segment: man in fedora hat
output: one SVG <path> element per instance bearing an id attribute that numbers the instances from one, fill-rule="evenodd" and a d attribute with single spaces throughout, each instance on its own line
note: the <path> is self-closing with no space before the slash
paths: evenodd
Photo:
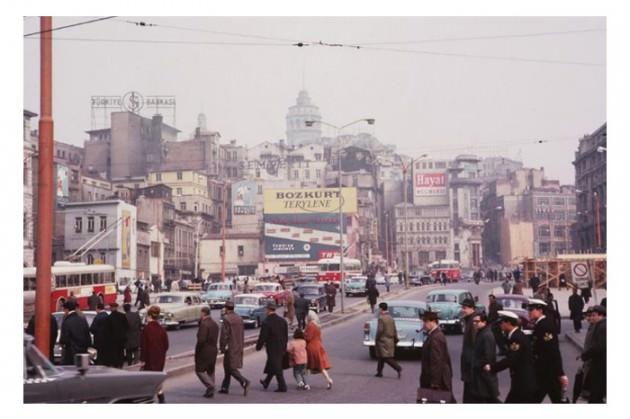
<path id="1" fill-rule="evenodd" d="M 129 327 L 126 315 L 118 311 L 118 303 L 112 302 L 110 305 L 110 314 L 105 321 L 103 332 L 106 356 L 105 359 L 105 365 L 122 369 L 125 357 L 125 350 L 127 339 L 127 332 Z"/>
<path id="2" fill-rule="evenodd" d="M 444 335 L 438 324 L 438 312 L 428 310 L 423 313 L 422 318 L 424 325 L 424 332 L 427 337 L 423 345 L 423 354 L 421 363 L 420 387 L 452 392 L 452 368 L 446 340 Z M 455 397 L 451 395 L 452 402 Z"/>
<path id="3" fill-rule="evenodd" d="M 234 313 L 235 304 L 231 301 L 225 302 L 225 312 L 221 326 L 219 349 L 224 355 L 223 361 L 224 369 L 224 379 L 219 393 L 227 394 L 229 391 L 231 377 L 237 380 L 243 389 L 244 396 L 246 396 L 250 382 L 246 378 L 241 375 L 239 369 L 243 367 L 244 331 L 244 325 L 241 317 Z"/>
<path id="4" fill-rule="evenodd" d="M 548 305 L 545 301 L 537 299 L 530 299 L 528 306 L 529 317 L 535 324 L 532 336 L 532 349 L 534 361 L 534 369 L 536 374 L 537 390 L 535 402 L 541 403 L 547 395 L 553 404 L 562 402 L 562 391 L 568 387 L 568 379 L 564 372 L 562 362 L 562 358 L 560 353 L 556 326 L 554 320 L 544 315 Z"/>
<path id="5" fill-rule="evenodd" d="M 579 357 L 584 363 L 582 369 L 584 372 L 584 378 L 583 389 L 588 392 L 588 399 L 589 403 L 603 403 L 606 396 L 606 370 L 607 366 L 606 351 L 606 307 L 599 305 L 588 308 L 588 320 L 590 324 L 582 353 Z"/>
<path id="6" fill-rule="evenodd" d="M 484 371 L 488 372 L 497 373 L 505 369 L 509 368 L 510 372 L 511 383 L 509 392 L 504 403 L 533 403 L 535 399 L 536 387 L 535 376 L 533 370 L 533 361 L 530 342 L 528 338 L 522 331 L 519 326 L 519 317 L 515 313 L 508 311 L 500 310 L 498 312 L 501 331 L 506 334 L 508 351 L 505 357 L 493 365 L 488 364 L 483 367 Z"/>
<path id="7" fill-rule="evenodd" d="M 276 305 L 273 301 L 269 301 L 266 306 L 267 316 L 263 322 L 258 340 L 256 344 L 256 350 L 260 351 L 264 345 L 267 355 L 267 359 L 264 370 L 266 378 L 259 380 L 265 390 L 267 389 L 273 377 L 276 378 L 278 385 L 276 392 L 287 392 L 287 385 L 283 375 L 283 358 L 286 351 L 288 340 L 288 325 L 286 321 L 276 314 Z"/>

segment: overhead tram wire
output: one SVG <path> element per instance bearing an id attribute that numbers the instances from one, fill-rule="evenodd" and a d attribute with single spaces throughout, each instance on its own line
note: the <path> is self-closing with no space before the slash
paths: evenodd
<path id="1" fill-rule="evenodd" d="M 215 45 L 238 46 L 277 46 L 290 47 L 293 45 L 286 43 L 263 43 L 247 42 L 197 41 L 169 40 L 134 39 L 97 38 L 84 38 L 62 37 L 56 37 L 54 41 L 65 41 L 88 42 L 118 43 L 141 44 L 157 44 L 190 45 Z M 38 38 L 26 38 L 37 40 Z"/>
<path id="2" fill-rule="evenodd" d="M 391 41 L 369 42 L 357 42 L 356 44 L 363 46 L 388 45 L 405 45 L 426 43 L 447 42 L 486 40 L 512 39 L 561 35 L 598 32 L 604 32 L 607 30 L 603 28 L 592 28 L 588 29 L 561 31 L 545 32 L 518 34 L 490 35 L 471 37 L 437 38 L 406 41 Z"/>
<path id="3" fill-rule="evenodd" d="M 29 33 L 24 35 L 24 37 L 28 37 L 33 35 L 37 35 L 50 32 L 56 31 L 73 27 L 85 25 L 98 22 L 115 18 L 117 16 L 108 16 L 106 17 L 98 18 L 86 21 L 78 22 L 73 24 L 56 27 L 45 31 L 41 31 Z"/>

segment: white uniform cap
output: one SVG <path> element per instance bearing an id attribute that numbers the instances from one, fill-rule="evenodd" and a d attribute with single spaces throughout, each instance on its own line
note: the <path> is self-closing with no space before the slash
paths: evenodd
<path id="1" fill-rule="evenodd" d="M 547 305 L 548 304 L 544 301 L 539 299 L 529 299 L 529 305 L 540 305 L 546 307 Z"/>
<path id="2" fill-rule="evenodd" d="M 497 312 L 500 317 L 504 317 L 513 319 L 517 320 L 519 319 L 518 315 L 510 311 L 502 310 L 500 310 Z"/>

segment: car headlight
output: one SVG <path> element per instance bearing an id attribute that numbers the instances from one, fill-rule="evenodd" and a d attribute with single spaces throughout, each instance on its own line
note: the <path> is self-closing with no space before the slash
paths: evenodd
<path id="1" fill-rule="evenodd" d="M 164 314 L 164 317 L 168 319 L 172 319 L 174 316 L 174 314 L 169 312 L 168 312 Z"/>

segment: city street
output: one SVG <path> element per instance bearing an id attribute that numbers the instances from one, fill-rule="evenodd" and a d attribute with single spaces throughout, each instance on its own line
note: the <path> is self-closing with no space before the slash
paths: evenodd
<path id="1" fill-rule="evenodd" d="M 233 382 L 230 395 L 216 394 L 212 400 L 202 397 L 204 390 L 194 373 L 190 373 L 168 379 L 165 384 L 167 402 L 174 403 L 415 403 L 415 395 L 420 373 L 420 362 L 412 356 L 403 355 L 399 360 L 403 370 L 401 381 L 397 380 L 395 372 L 386 365 L 383 378 L 374 377 L 376 370 L 376 361 L 370 359 L 366 348 L 362 346 L 363 323 L 370 318 L 371 314 L 363 314 L 348 321 L 323 329 L 323 341 L 330 358 L 332 366 L 330 373 L 334 383 L 332 390 L 327 391 L 324 378 L 320 375 L 309 375 L 307 379 L 312 388 L 310 391 L 297 391 L 291 370 L 285 370 L 285 378 L 289 386 L 288 393 L 274 393 L 275 381 L 271 384 L 268 390 L 264 391 L 258 381 L 263 375 L 263 369 L 266 358 L 264 350 L 245 356 L 242 372 L 253 384 L 247 398 L 242 396 L 242 391 L 239 385 Z M 459 378 L 459 359 L 461 351 L 461 335 L 446 335 L 454 371 L 453 385 L 455 396 L 461 401 L 463 386 Z M 578 366 L 575 357 L 579 354 L 573 346 L 561 337 L 561 348 L 565 370 L 571 382 Z M 448 285 L 448 288 L 467 288 L 485 304 L 488 294 L 497 284 L 483 283 L 479 286 L 468 283 Z M 509 373 L 505 371 L 499 375 L 501 399 L 505 397 L 509 389 Z M 426 286 L 411 291 L 405 299 L 423 300 L 428 291 Z M 220 362 L 217 366 L 216 381 L 219 386 L 224 375 Z"/>

